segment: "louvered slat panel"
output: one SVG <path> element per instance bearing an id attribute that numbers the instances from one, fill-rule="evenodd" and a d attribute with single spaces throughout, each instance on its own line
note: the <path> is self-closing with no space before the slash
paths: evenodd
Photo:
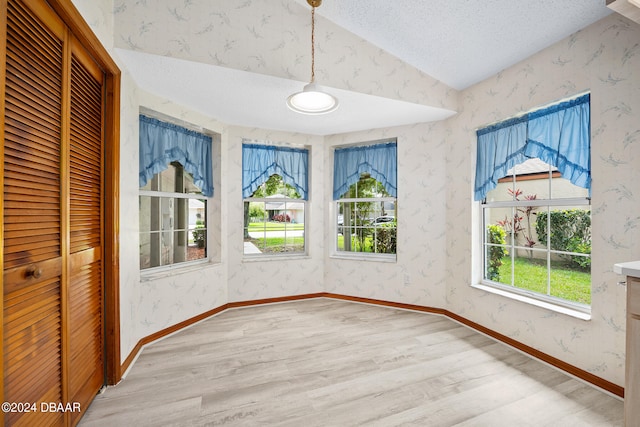
<path id="1" fill-rule="evenodd" d="M 31 167 L 36 167 L 46 172 L 51 175 L 55 175 L 59 166 L 55 162 L 58 157 L 55 153 L 48 154 L 48 153 L 37 152 L 33 147 L 28 148 L 24 147 L 15 146 L 13 140 L 9 139 L 6 145 L 5 154 L 15 158 L 15 165 L 22 168 Z M 5 125 L 9 127 L 13 124 L 9 122 Z"/>
<path id="2" fill-rule="evenodd" d="M 7 7 L 4 167 L 4 271 L 41 261 L 50 260 L 60 265 L 60 156 L 62 73 L 62 43 L 58 37 L 47 30 L 31 12 L 18 1 L 9 1 Z M 5 275 L 4 290 L 3 322 L 4 384 L 4 400 L 16 402 L 62 401 L 61 367 L 61 301 L 59 276 L 40 280 L 15 280 L 16 275 Z M 61 414 L 38 412 L 29 414 L 7 413 L 4 421 L 9 425 L 45 425 L 60 424 Z"/>
<path id="3" fill-rule="evenodd" d="M 55 243 L 45 248 L 40 240 L 25 244 L 19 237 L 35 234 L 59 234 L 59 155 L 60 147 L 62 43 L 54 36 L 48 33 L 30 13 L 20 5 L 12 3 L 8 11 L 7 58 L 5 109 L 5 171 L 9 173 L 5 177 L 4 195 L 5 201 L 5 218 L 21 218 L 21 228 L 14 229 L 8 224 L 5 239 L 5 268 L 60 255 L 59 244 Z M 25 210 L 35 211 L 53 208 L 58 211 L 58 221 L 44 224 L 52 228 L 43 228 L 43 223 L 37 216 L 22 215 Z M 34 174 L 38 180 L 31 179 Z"/>
<path id="4" fill-rule="evenodd" d="M 101 199 L 101 141 L 102 89 L 100 84 L 83 68 L 78 59 L 73 57 L 73 66 L 72 105 L 71 154 L 70 158 L 71 168 L 71 236 L 70 249 L 72 253 L 84 250 L 101 245 L 101 235 L 100 231 L 101 223 L 100 207 Z"/>
<path id="5" fill-rule="evenodd" d="M 93 373 L 96 368 L 95 360 L 101 360 L 102 355 L 101 324 L 100 319 L 95 316 L 95 311 L 100 308 L 95 305 L 102 299 L 102 288 L 92 285 L 101 281 L 101 264 L 99 260 L 83 268 L 72 279 L 74 284 L 71 294 L 71 309 L 74 313 L 71 328 L 71 343 L 72 365 L 79 373 L 84 371 L 84 374 L 71 379 L 71 389 L 75 390 L 79 388 L 84 380 Z M 94 343 L 88 347 L 86 343 Z"/>
<path id="6" fill-rule="evenodd" d="M 5 295 L 4 320 L 5 333 L 4 346 L 5 357 L 4 366 L 5 400 L 18 402 L 39 401 L 45 393 L 55 388 L 57 398 L 61 398 L 60 379 L 60 336 L 61 332 L 60 305 L 60 284 L 58 280 L 51 280 L 17 290 Z"/>
<path id="7" fill-rule="evenodd" d="M 70 141 L 70 177 L 69 181 L 70 201 L 70 282 L 69 305 L 70 349 L 69 370 L 74 373 L 69 382 L 69 395 L 72 400 L 87 406 L 103 382 L 103 328 L 102 319 L 103 289 L 102 254 L 102 127 L 103 92 L 102 80 L 97 80 L 88 67 L 95 67 L 89 57 L 79 52 L 80 56 L 72 55 L 71 116 Z"/>

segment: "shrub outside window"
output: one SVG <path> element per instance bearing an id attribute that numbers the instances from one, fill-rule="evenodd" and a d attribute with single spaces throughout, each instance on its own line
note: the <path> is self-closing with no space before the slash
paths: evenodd
<path id="1" fill-rule="evenodd" d="M 584 93 L 477 130 L 477 151 L 474 199 L 481 202 L 482 222 L 483 283 L 549 303 L 589 313 L 591 298 L 591 223 L 590 200 L 591 179 L 590 124 L 590 93 Z"/>
<path id="2" fill-rule="evenodd" d="M 591 216 L 588 190 L 574 185 L 566 179 L 554 168 L 538 159 L 531 159 L 511 169 L 506 177 L 498 181 L 497 187 L 489 192 L 482 206 L 484 227 L 484 280 L 492 284 L 505 286 L 528 295 L 534 294 L 552 299 L 556 303 L 568 302 L 571 307 L 588 309 L 591 299 Z"/>
<path id="3" fill-rule="evenodd" d="M 368 174 L 362 174 L 360 180 L 349 187 L 349 189 L 335 204 L 336 219 L 335 224 L 336 236 L 335 245 L 337 253 L 342 254 L 354 253 L 371 255 L 380 254 L 387 257 L 392 256 L 395 260 L 397 236 L 397 199 L 388 194 L 383 185 Z"/>
<path id="4" fill-rule="evenodd" d="M 187 172 L 179 162 L 171 162 L 168 168 L 154 175 L 139 192 L 140 223 L 140 269 L 144 270 L 159 267 L 171 267 L 175 265 L 207 260 L 207 200 L 193 181 L 193 177 Z"/>

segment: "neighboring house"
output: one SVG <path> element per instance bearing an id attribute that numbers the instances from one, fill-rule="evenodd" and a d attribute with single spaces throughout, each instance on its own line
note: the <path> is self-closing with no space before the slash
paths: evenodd
<path id="1" fill-rule="evenodd" d="M 289 216 L 291 222 L 300 223 L 304 223 L 304 204 L 294 202 L 291 198 L 292 202 L 267 202 L 265 205 L 269 220 L 273 220 L 274 216 L 280 214 Z M 279 194 L 267 196 L 267 199 L 273 198 L 284 199 L 289 197 Z"/>

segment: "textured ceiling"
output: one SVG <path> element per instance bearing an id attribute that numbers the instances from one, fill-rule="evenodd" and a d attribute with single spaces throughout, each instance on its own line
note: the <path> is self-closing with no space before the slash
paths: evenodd
<path id="1" fill-rule="evenodd" d="M 444 119 L 455 113 L 450 110 L 422 105 L 332 88 L 331 92 L 339 99 L 339 109 L 333 113 L 315 116 L 304 115 L 290 111 L 285 102 L 286 95 L 300 91 L 303 85 L 296 81 L 167 57 L 118 49 L 120 56 L 139 78 L 138 82 L 145 90 L 211 116 L 226 124 L 278 130 L 316 135 L 324 135 L 425 122 Z M 185 79 L 189 84 L 185 88 Z"/>
<path id="2" fill-rule="evenodd" d="M 414 0 L 325 0 L 316 12 L 340 26 L 378 46 L 453 88 L 462 89 L 489 77 L 602 18 L 611 13 L 603 0 L 456 0 L 435 1 Z M 307 5 L 305 0 L 296 0 L 303 4 Z"/>
<path id="3" fill-rule="evenodd" d="M 419 0 L 325 0 L 317 10 L 321 37 L 316 59 L 320 80 L 332 75 L 334 87 L 327 88 L 341 100 L 339 110 L 325 116 L 303 116 L 286 109 L 285 100 L 288 95 L 301 89 L 307 76 L 307 61 L 310 8 L 305 0 L 249 0 L 239 3 L 217 0 L 188 0 L 178 3 L 170 0 L 124 4 L 117 8 L 115 41 L 119 54 L 140 88 L 172 100 L 229 124 L 302 133 L 322 135 L 440 120 L 451 116 L 456 91 L 446 88 L 463 89 L 503 70 L 611 13 L 602 0 L 448 0 L 439 2 Z M 377 76 L 371 65 L 382 67 Z"/>

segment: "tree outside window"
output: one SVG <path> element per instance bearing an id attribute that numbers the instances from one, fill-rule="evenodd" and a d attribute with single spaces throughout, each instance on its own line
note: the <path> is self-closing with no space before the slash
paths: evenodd
<path id="1" fill-rule="evenodd" d="M 397 238 L 397 199 L 388 194 L 383 185 L 368 174 L 363 174 L 358 182 L 350 186 L 348 190 L 336 203 L 336 249 L 338 253 L 385 254 L 395 255 Z"/>

